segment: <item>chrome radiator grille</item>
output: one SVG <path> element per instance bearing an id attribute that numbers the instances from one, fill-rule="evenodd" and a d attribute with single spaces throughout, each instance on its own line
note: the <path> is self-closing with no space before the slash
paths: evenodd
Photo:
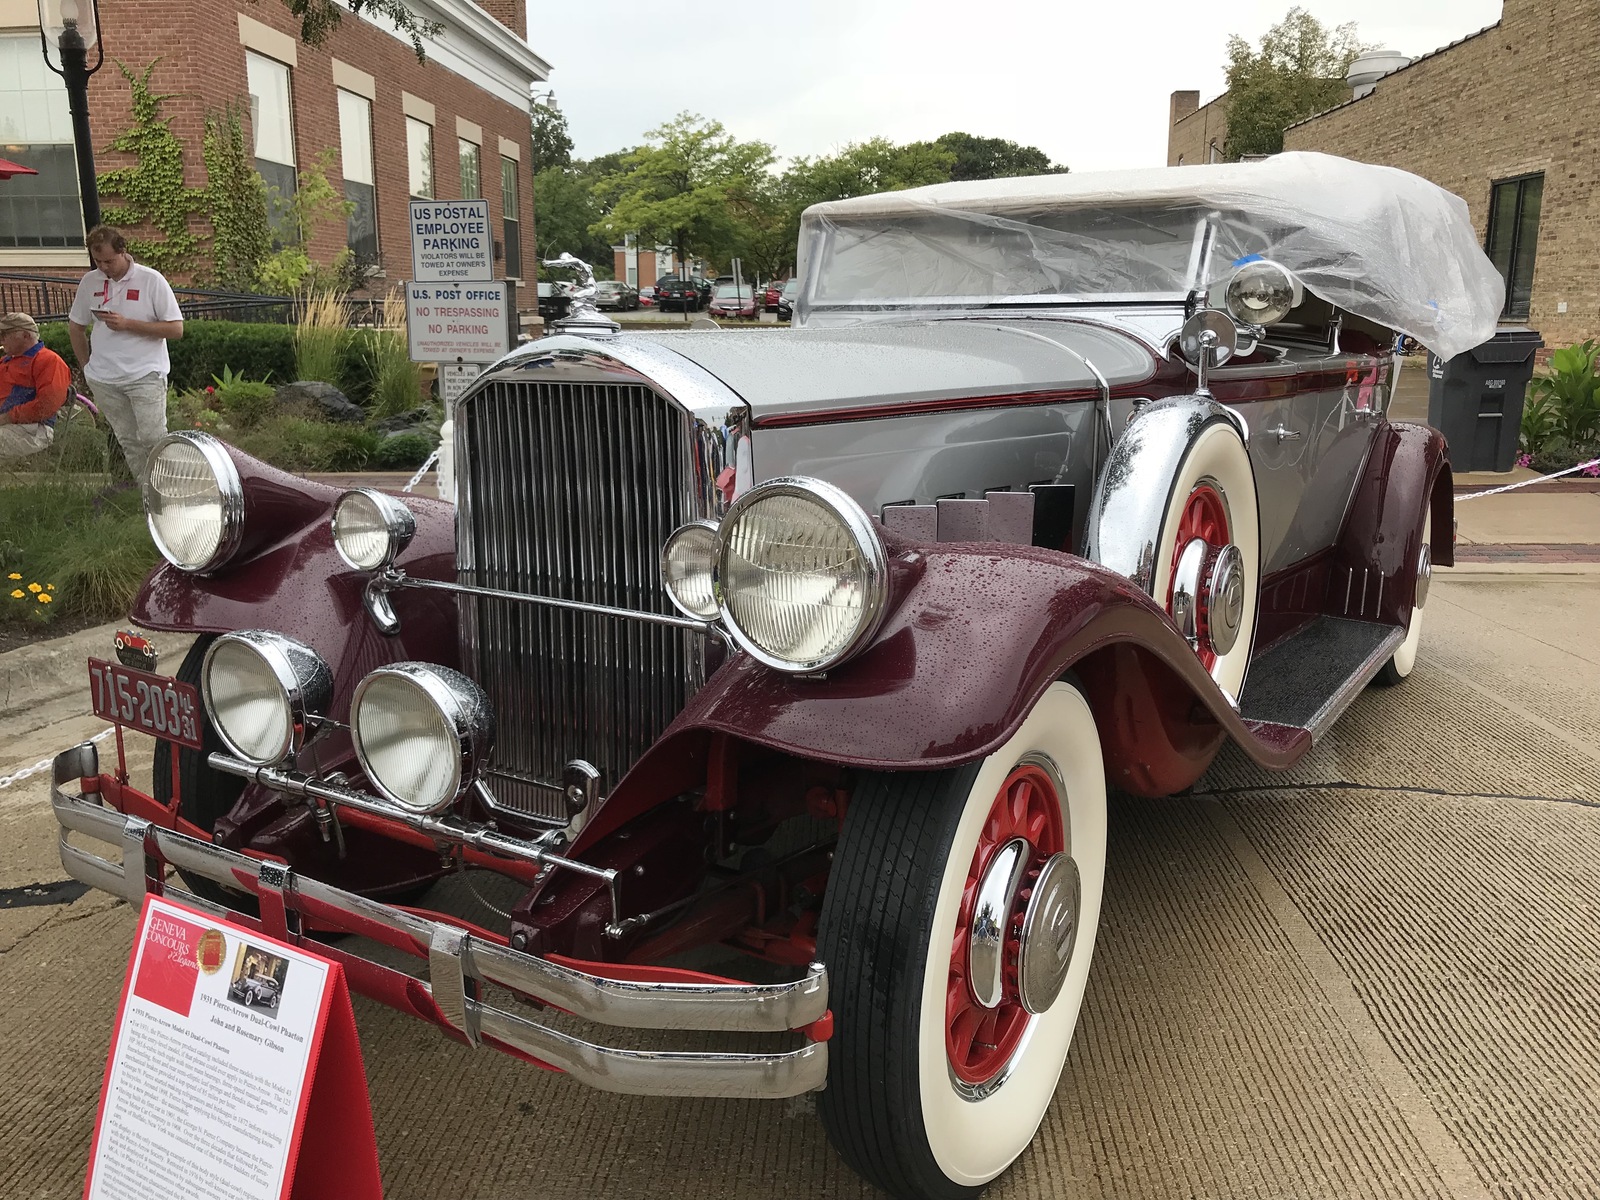
<path id="1" fill-rule="evenodd" d="M 659 580 L 659 550 L 671 530 L 694 517 L 693 428 L 689 414 L 643 385 L 575 382 L 497 381 L 459 407 L 456 417 L 458 480 L 458 577 L 461 583 L 653 612 L 674 613 Z M 699 639 L 682 630 L 618 618 L 479 597 L 462 597 L 462 663 L 487 691 L 498 716 L 498 738 L 489 784 L 503 808 L 550 817 L 566 815 L 560 788 L 564 764 L 580 757 L 599 767 L 604 795 L 678 713 L 699 681 Z"/>

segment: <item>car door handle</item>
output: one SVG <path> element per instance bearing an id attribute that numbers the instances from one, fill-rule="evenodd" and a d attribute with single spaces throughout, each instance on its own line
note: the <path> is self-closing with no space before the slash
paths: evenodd
<path id="1" fill-rule="evenodd" d="M 1300 431 L 1289 429 L 1280 423 L 1277 427 L 1270 428 L 1266 432 L 1276 437 L 1279 443 L 1288 440 L 1300 440 L 1303 436 Z"/>

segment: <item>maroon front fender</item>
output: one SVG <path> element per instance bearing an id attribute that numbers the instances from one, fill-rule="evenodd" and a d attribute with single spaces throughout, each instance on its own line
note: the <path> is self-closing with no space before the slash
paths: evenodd
<path id="1" fill-rule="evenodd" d="M 1162 610 L 1127 579 L 1080 557 L 1028 546 L 944 544 L 891 547 L 898 559 L 918 555 L 920 571 L 906 571 L 912 582 L 867 652 L 820 678 L 796 678 L 739 655 L 717 672 L 615 790 L 579 842 L 596 840 L 703 770 L 708 738 L 715 733 L 810 760 L 877 770 L 945 768 L 976 760 L 1003 745 L 1051 683 L 1074 672 L 1096 713 L 1109 777 L 1115 785 L 1145 795 L 1171 794 L 1198 779 L 1226 737 L 1233 737 L 1256 761 L 1273 768 L 1288 767 L 1311 748 L 1305 730 L 1240 719 Z"/>

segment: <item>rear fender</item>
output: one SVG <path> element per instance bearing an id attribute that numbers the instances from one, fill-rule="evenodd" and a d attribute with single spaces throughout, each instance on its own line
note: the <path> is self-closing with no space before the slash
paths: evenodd
<path id="1" fill-rule="evenodd" d="M 1148 795 L 1171 794 L 1198 779 L 1225 738 L 1232 737 L 1257 761 L 1274 769 L 1289 766 L 1311 747 L 1306 731 L 1240 719 L 1166 615 L 1131 580 L 1077 556 L 1029 546 L 982 544 L 913 545 L 889 540 L 889 550 L 908 583 L 869 649 L 820 679 L 785 675 L 739 654 L 720 669 L 620 783 L 579 839 L 580 850 L 669 794 L 665 789 L 703 781 L 708 741 L 715 733 L 804 759 L 873 770 L 942 769 L 980 759 L 1006 743 L 1050 683 L 1075 671 L 1096 713 L 1111 782 L 1127 790 Z"/>
<path id="2" fill-rule="evenodd" d="M 1410 423 L 1388 423 L 1377 431 L 1339 540 L 1335 569 L 1329 583 L 1328 609 L 1332 614 L 1405 625 L 1413 605 L 1424 515 L 1432 512 L 1431 556 L 1435 566 L 1454 566 L 1453 479 L 1444 435 L 1429 426 Z"/>

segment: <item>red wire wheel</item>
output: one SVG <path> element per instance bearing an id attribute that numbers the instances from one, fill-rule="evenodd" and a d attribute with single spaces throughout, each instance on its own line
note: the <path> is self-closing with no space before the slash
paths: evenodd
<path id="1" fill-rule="evenodd" d="M 1228 545 L 1231 539 L 1226 506 L 1221 495 L 1215 487 L 1202 483 L 1192 490 L 1183 510 L 1174 544 L 1171 577 L 1176 580 L 1178 562 L 1185 548 L 1196 538 L 1203 540 L 1214 552 Z M 1196 652 L 1204 668 L 1209 672 L 1216 663 L 1217 655 L 1203 629 Z M 1169 613 L 1173 610 L 1170 584 L 1166 603 Z"/>
<path id="2" fill-rule="evenodd" d="M 1017 979 L 1020 928 L 1032 882 L 1047 859 L 1065 848 L 1060 798 L 1054 781 L 1042 767 L 1026 762 L 1015 767 L 1002 784 L 980 834 L 963 890 L 952 953 L 947 990 L 946 1050 L 952 1073 L 965 1084 L 979 1085 L 991 1080 L 1005 1068 L 1020 1044 L 1031 1018 L 1021 1002 Z M 994 1009 L 979 1005 L 968 982 L 968 937 L 979 889 L 988 866 L 999 849 L 1020 837 L 1031 846 L 1023 883 L 1009 913 L 1002 998 Z"/>

